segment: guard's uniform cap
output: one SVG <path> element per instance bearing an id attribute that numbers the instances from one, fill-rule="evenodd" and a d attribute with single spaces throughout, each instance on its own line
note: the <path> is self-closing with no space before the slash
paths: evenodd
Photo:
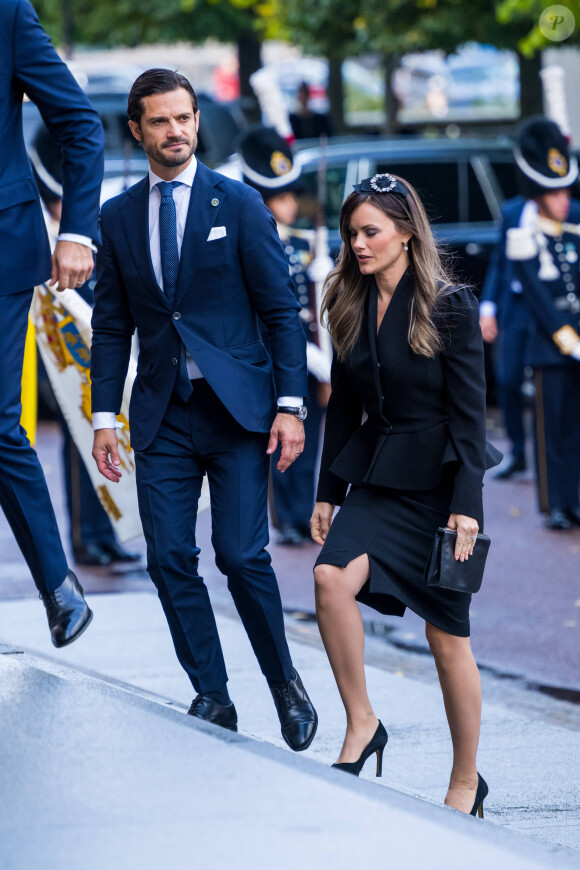
<path id="1" fill-rule="evenodd" d="M 288 143 L 272 128 L 258 126 L 244 134 L 238 145 L 238 151 L 241 161 L 244 182 L 258 190 L 265 200 L 279 194 L 289 192 L 297 192 L 301 186 L 299 182 L 301 167 L 297 162 Z"/>
<path id="2" fill-rule="evenodd" d="M 519 172 L 519 180 L 523 195 L 527 198 L 534 198 L 546 192 L 570 187 L 578 178 L 578 162 L 575 156 L 570 154 L 568 141 L 556 123 L 542 116 L 537 116 L 524 122 L 520 128 L 514 149 L 514 155 Z"/>

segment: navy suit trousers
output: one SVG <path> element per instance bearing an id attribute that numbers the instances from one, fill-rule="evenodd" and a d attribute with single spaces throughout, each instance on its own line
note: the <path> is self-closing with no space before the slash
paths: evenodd
<path id="1" fill-rule="evenodd" d="M 510 292 L 507 298 L 505 310 L 502 314 L 497 345 L 496 372 L 499 399 L 503 414 L 508 437 L 512 443 L 511 453 L 515 456 L 524 456 L 525 431 L 524 426 L 524 400 L 522 394 L 522 386 L 526 363 L 529 356 L 530 334 L 530 318 L 521 295 Z"/>
<path id="2" fill-rule="evenodd" d="M 199 549 L 196 545 L 195 532 L 198 502 L 204 473 L 208 475 L 211 497 L 212 539 L 217 567 L 224 575 L 262 671 L 269 683 L 290 680 L 294 673 L 285 635 L 281 599 L 268 552 L 267 494 L 269 457 L 266 453 L 268 434 L 249 432 L 238 424 L 204 380 L 194 381 L 193 397 L 185 404 L 173 395 L 154 441 L 145 451 L 136 452 L 137 483 L 140 513 L 147 545 L 148 571 L 156 587 L 167 619 L 178 658 L 197 692 L 202 693 L 218 689 L 228 681 L 225 664 L 207 588 L 198 573 Z"/>
<path id="3" fill-rule="evenodd" d="M 565 365 L 537 370 L 535 374 L 536 394 L 536 457 L 540 511 L 577 509 L 579 505 L 580 473 L 580 363 L 570 360 Z"/>
<path id="4" fill-rule="evenodd" d="M 46 482 L 37 456 L 20 424 L 21 410 L 21 382 L 25 342 L 32 291 L 23 292 L 2 297 L 2 327 L 0 331 L 0 503 L 40 593 L 51 592 L 64 581 L 68 568 Z"/>

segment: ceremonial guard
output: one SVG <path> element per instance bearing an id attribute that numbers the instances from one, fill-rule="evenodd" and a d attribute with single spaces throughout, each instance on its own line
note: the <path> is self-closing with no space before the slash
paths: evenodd
<path id="1" fill-rule="evenodd" d="M 568 143 L 557 124 L 544 118 L 532 118 L 522 128 L 515 150 L 516 163 L 527 186 L 528 197 L 536 206 L 536 218 L 525 225 L 507 230 L 506 254 L 522 287 L 522 298 L 532 318 L 530 361 L 534 369 L 536 396 L 536 434 L 539 509 L 547 514 L 546 527 L 562 531 L 580 524 L 579 490 L 580 486 L 580 310 L 578 249 L 580 245 L 580 202 L 571 199 L 571 188 L 578 176 L 578 162 L 570 153 Z"/>
<path id="2" fill-rule="evenodd" d="M 307 340 L 308 380 L 307 416 L 305 420 L 305 448 L 299 460 L 283 473 L 276 468 L 278 452 L 271 463 L 274 521 L 279 530 L 278 543 L 285 545 L 301 545 L 304 540 L 310 540 L 309 520 L 314 504 L 315 476 L 322 419 L 326 402 L 324 392 L 329 379 L 330 367 L 318 345 L 318 317 L 313 285 L 307 272 L 313 259 L 314 232 L 292 227 L 297 218 L 301 168 L 294 158 L 290 145 L 272 128 L 256 127 L 245 134 L 238 147 L 244 182 L 258 190 L 276 220 L 278 232 L 284 246 L 297 299 L 301 307 L 300 316 Z"/>

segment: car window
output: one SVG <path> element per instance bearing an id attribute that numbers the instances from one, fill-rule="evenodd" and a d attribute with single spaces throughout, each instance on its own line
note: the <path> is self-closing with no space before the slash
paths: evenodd
<path id="1" fill-rule="evenodd" d="M 468 164 L 468 218 L 469 222 L 481 222 L 494 220 L 493 219 L 488 203 L 472 165 Z"/>
<path id="2" fill-rule="evenodd" d="M 295 227 L 302 229 L 313 229 L 316 225 L 318 202 L 318 175 L 315 167 L 305 167 L 300 178 L 300 190 L 298 195 L 299 207 Z M 325 223 L 330 230 L 335 230 L 339 228 L 339 218 L 344 196 L 344 190 L 346 170 L 346 165 L 336 165 L 327 167 L 326 178 L 326 190 Z"/>
<path id="3" fill-rule="evenodd" d="M 430 163 L 419 162 L 407 163 L 391 161 L 383 163 L 377 162 L 375 171 L 379 173 L 392 172 L 409 181 L 418 192 L 425 207 L 430 220 L 434 223 L 459 223 L 459 191 L 458 168 L 455 162 L 441 162 L 434 158 Z"/>
<path id="4" fill-rule="evenodd" d="M 495 158 L 492 156 L 490 160 L 491 165 L 496 177 L 502 194 L 504 199 L 509 199 L 516 196 L 520 193 L 517 177 L 517 172 L 515 163 L 513 159 L 509 157 L 505 159 Z"/>

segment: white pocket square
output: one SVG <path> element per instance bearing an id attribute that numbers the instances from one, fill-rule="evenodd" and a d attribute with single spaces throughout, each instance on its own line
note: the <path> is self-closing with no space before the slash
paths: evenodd
<path id="1" fill-rule="evenodd" d="M 207 240 L 207 242 L 226 237 L 227 233 L 225 225 L 218 227 L 213 227 L 211 230 Z"/>

